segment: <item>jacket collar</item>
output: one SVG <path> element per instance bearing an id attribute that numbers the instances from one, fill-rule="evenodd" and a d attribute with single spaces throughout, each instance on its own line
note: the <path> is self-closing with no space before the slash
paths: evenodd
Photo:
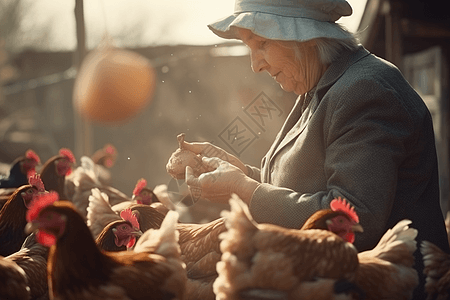
<path id="1" fill-rule="evenodd" d="M 319 81 L 317 85 L 316 93 L 315 97 L 319 96 L 320 100 L 324 94 L 323 89 L 328 90 L 328 87 L 335 83 L 344 73 L 349 67 L 364 57 L 370 54 L 361 44 L 355 51 L 345 50 L 341 55 L 338 60 L 332 63 L 325 72 L 322 77 Z"/>
<path id="2" fill-rule="evenodd" d="M 285 130 L 286 124 L 295 114 L 294 110 L 300 109 L 298 101 L 301 97 L 300 96 L 286 120 L 280 132 L 277 136 L 266 157 L 265 163 L 269 164 L 275 155 L 285 146 L 298 136 L 303 130 L 307 124 L 309 119 L 312 115 L 316 107 L 330 86 L 336 82 L 351 65 L 371 53 L 361 45 L 355 51 L 345 50 L 338 59 L 330 65 L 318 83 L 314 94 L 308 109 L 304 113 L 298 120 L 297 122 L 288 133 L 284 132 L 280 137 L 280 133 Z M 263 174 L 266 176 L 269 174 Z"/>

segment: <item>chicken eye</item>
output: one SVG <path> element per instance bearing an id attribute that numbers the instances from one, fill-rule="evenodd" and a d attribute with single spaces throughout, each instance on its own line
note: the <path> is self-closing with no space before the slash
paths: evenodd
<path id="1" fill-rule="evenodd" d="M 28 189 L 27 192 L 29 194 L 33 194 L 34 193 L 33 189 Z"/>
<path id="2" fill-rule="evenodd" d="M 148 191 L 142 191 L 141 194 L 143 196 L 147 196 L 148 195 Z"/>
<path id="3" fill-rule="evenodd" d="M 126 230 L 127 228 L 126 224 L 125 226 L 124 224 L 122 227 L 122 230 Z"/>

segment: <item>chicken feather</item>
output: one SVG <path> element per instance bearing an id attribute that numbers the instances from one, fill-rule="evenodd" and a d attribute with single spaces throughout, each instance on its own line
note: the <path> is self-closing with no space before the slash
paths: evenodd
<path id="1" fill-rule="evenodd" d="M 389 299 L 393 300 L 398 299 L 411 299 L 415 288 L 419 282 L 417 271 L 413 268 L 414 260 L 413 254 L 416 250 L 416 238 L 418 233 L 416 229 L 408 227 L 412 222 L 409 220 L 402 220 L 384 234 L 374 249 L 362 252 L 358 254 L 360 265 L 357 271 L 356 282 L 367 294 L 367 299 Z"/>
<path id="2" fill-rule="evenodd" d="M 94 238 L 97 238 L 104 228 L 110 223 L 114 221 L 121 220 L 121 217 L 114 211 L 112 209 L 109 203 L 109 199 L 107 194 L 102 192 L 97 188 L 93 188 L 89 197 L 89 204 L 87 208 L 87 224 L 90 229 L 92 233 Z"/>
<path id="3" fill-rule="evenodd" d="M 424 266 L 424 273 L 426 277 L 425 289 L 428 295 L 427 300 L 435 299 L 436 300 L 440 300 L 449 299 L 450 295 L 450 255 L 446 253 L 434 244 L 428 241 L 422 241 L 420 249 L 423 256 Z"/>
<path id="4" fill-rule="evenodd" d="M 0 299 L 5 299 L 26 300 L 30 299 L 30 290 L 28 280 L 25 273 L 23 269 L 17 265 L 14 261 L 6 259 L 0 255 Z"/>
<path id="5" fill-rule="evenodd" d="M 48 248 L 38 243 L 34 233 L 28 235 L 19 251 L 4 258 L 13 261 L 24 271 L 30 290 L 31 299 L 37 299 L 48 298 L 47 269 Z"/>

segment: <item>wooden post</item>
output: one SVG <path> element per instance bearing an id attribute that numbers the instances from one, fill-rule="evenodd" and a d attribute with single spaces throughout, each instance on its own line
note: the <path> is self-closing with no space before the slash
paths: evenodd
<path id="1" fill-rule="evenodd" d="M 403 51 L 402 45 L 401 22 L 401 15 L 400 17 L 401 10 L 400 3 L 396 1 L 390 0 L 385 0 L 384 5 L 385 21 L 386 59 L 395 64 L 398 68 L 402 69 L 403 67 L 402 57 Z"/>
<path id="2" fill-rule="evenodd" d="M 91 156 L 93 147 L 92 143 L 93 139 L 92 134 L 92 127 L 89 121 L 80 116 L 75 106 L 73 106 L 74 116 L 75 144 L 74 152 L 76 157 L 79 158 L 84 155 Z M 86 54 L 86 35 L 84 15 L 84 0 L 75 0 L 75 9 L 74 9 L 76 24 L 77 48 L 74 55 L 74 65 L 79 69 Z"/>

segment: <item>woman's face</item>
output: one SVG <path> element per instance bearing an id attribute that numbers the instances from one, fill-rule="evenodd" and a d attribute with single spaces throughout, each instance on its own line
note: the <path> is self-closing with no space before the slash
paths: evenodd
<path id="1" fill-rule="evenodd" d="M 268 72 L 280 85 L 282 89 L 288 92 L 293 92 L 299 95 L 306 93 L 315 86 L 327 68 L 320 63 L 314 40 L 299 43 L 288 41 L 278 41 L 266 39 L 254 34 L 249 29 L 237 28 L 239 37 L 250 49 L 252 69 L 256 73 L 264 71 Z"/>

